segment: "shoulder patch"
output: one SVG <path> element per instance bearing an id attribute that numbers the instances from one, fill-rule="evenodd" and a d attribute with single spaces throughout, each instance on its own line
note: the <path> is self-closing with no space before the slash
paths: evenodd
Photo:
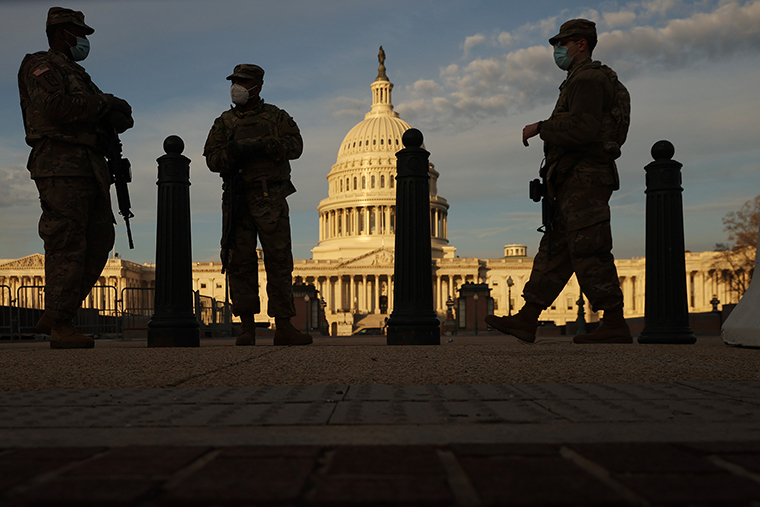
<path id="1" fill-rule="evenodd" d="M 33 74 L 37 77 L 38 77 L 45 73 L 49 71 L 50 69 L 47 65 L 43 64 L 35 70 L 34 69 Z"/>

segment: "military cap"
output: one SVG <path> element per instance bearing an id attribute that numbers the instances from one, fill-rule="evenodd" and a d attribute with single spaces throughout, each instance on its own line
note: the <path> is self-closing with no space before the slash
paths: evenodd
<path id="1" fill-rule="evenodd" d="M 264 70 L 257 65 L 251 64 L 239 64 L 235 66 L 232 74 L 225 79 L 232 80 L 233 78 L 246 79 L 254 79 L 263 84 Z"/>
<path id="2" fill-rule="evenodd" d="M 553 37 L 549 39 L 549 43 L 553 46 L 557 44 L 562 38 L 577 36 L 595 42 L 597 39 L 597 34 L 594 22 L 584 19 L 573 19 L 566 22 L 561 25 L 559 33 Z"/>
<path id="3" fill-rule="evenodd" d="M 66 23 L 71 23 L 84 28 L 87 35 L 93 34 L 95 30 L 86 24 L 84 20 L 85 18 L 84 14 L 80 11 L 75 11 L 67 8 L 57 7 L 51 7 L 48 12 L 46 27 Z"/>

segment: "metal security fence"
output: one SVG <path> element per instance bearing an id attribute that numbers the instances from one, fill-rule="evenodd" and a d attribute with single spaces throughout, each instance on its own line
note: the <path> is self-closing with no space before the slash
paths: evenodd
<path id="1" fill-rule="evenodd" d="M 232 332 L 232 318 L 231 305 L 223 301 L 218 301 L 214 298 L 208 296 L 200 295 L 196 290 L 195 295 L 195 311 L 196 317 L 200 325 L 202 336 L 208 337 L 217 336 L 231 336 Z"/>
<path id="2" fill-rule="evenodd" d="M 147 332 L 149 322 L 154 312 L 155 288 L 126 288 L 122 290 L 121 300 L 122 316 L 122 328 L 125 333 L 134 333 Z"/>
<path id="3" fill-rule="evenodd" d="M 0 308 L 0 338 L 7 339 L 16 339 L 33 335 L 37 333 L 35 326 L 45 310 L 44 286 L 30 285 L 17 286 L 15 294 L 9 286 L 2 285 L 0 289 L 0 299 L 4 303 Z M 81 331 L 87 334 L 101 335 L 117 335 L 121 333 L 121 321 L 116 287 L 103 285 L 98 285 L 93 287 L 78 311 L 74 323 Z"/>
<path id="4" fill-rule="evenodd" d="M 82 303 L 74 323 L 84 334 L 129 337 L 143 337 L 148 329 L 148 324 L 154 313 L 155 288 L 123 288 L 120 293 L 115 286 L 98 285 L 94 287 Z M 35 325 L 44 312 L 44 286 L 19 286 L 15 292 L 8 285 L 0 285 L 0 339 L 15 339 L 37 335 Z M 200 325 L 202 336 L 209 337 L 232 336 L 232 319 L 231 304 L 194 292 L 194 311 Z"/>
<path id="5" fill-rule="evenodd" d="M 12 304 L 13 304 L 12 291 L 11 287 L 7 285 L 0 285 L 0 337 L 5 336 L 12 336 L 15 332 L 17 333 Z"/>

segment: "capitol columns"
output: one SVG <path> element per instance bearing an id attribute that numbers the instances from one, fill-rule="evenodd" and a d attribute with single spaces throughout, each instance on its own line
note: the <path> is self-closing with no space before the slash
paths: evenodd
<path id="1" fill-rule="evenodd" d="M 440 345 L 440 323 L 434 310 L 433 295 L 430 220 L 429 153 L 422 148 L 423 137 L 421 131 L 411 128 L 404 133 L 402 139 L 405 148 L 397 153 L 396 217 L 397 221 L 395 240 L 395 307 L 387 324 L 387 345 Z"/>

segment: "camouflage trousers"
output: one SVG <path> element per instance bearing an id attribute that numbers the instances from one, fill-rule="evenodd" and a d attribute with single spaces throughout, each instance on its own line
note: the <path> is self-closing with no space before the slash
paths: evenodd
<path id="1" fill-rule="evenodd" d="M 103 191 L 95 178 L 79 177 L 50 177 L 35 179 L 40 198 L 42 213 L 39 223 L 39 235 L 44 240 L 45 254 L 45 304 L 48 315 L 54 319 L 73 318 L 82 302 L 99 279 L 114 243 L 114 222 L 109 195 Z"/>
<path id="2" fill-rule="evenodd" d="M 229 284 L 232 302 L 232 310 L 235 315 L 246 313 L 260 314 L 261 308 L 259 295 L 257 239 L 261 242 L 267 279 L 266 289 L 268 298 L 268 315 L 277 318 L 288 318 L 296 315 L 292 290 L 292 279 L 293 263 L 289 214 L 289 208 L 285 197 L 274 196 L 264 197 L 249 189 L 246 193 L 246 203 L 235 218 L 234 244 L 230 251 L 227 268 L 229 275 Z"/>
<path id="3" fill-rule="evenodd" d="M 561 292 L 574 272 L 577 276 L 581 289 L 588 299 L 594 311 L 602 310 L 607 311 L 623 308 L 623 297 L 612 253 L 609 200 L 615 185 L 613 168 L 592 168 L 576 167 L 566 180 L 554 188 L 555 202 L 553 228 L 551 235 L 544 234 L 535 258 L 530 278 L 524 289 L 523 296 L 527 302 L 537 304 L 545 308 L 550 306 Z"/>

